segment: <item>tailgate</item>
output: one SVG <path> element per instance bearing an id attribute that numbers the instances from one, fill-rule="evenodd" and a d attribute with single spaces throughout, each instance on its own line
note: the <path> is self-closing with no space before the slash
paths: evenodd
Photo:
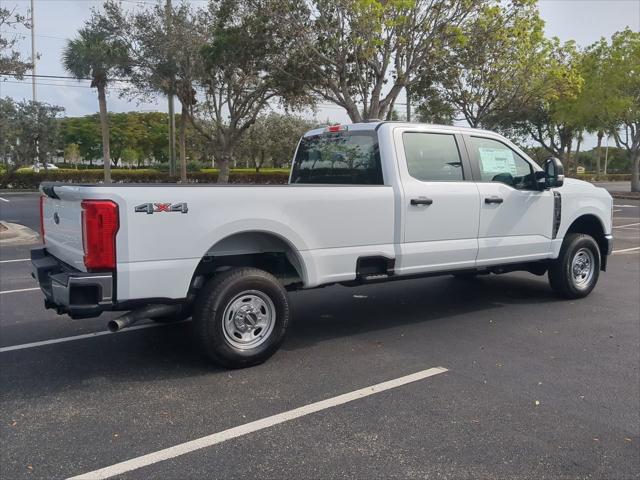
<path id="1" fill-rule="evenodd" d="M 81 271 L 86 271 L 83 260 L 84 256 L 82 234 L 82 211 L 80 199 L 74 199 L 52 198 L 48 196 L 42 196 L 42 222 L 44 230 L 44 241 L 47 251 L 60 260 Z"/>

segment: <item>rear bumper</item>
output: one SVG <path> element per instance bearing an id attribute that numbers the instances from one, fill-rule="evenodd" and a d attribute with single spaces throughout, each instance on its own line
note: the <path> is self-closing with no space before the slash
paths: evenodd
<path id="1" fill-rule="evenodd" d="M 60 314 L 67 313 L 73 318 L 83 318 L 99 316 L 102 312 L 113 308 L 114 281 L 112 273 L 93 273 L 81 272 L 73 269 L 47 253 L 46 248 L 36 248 L 31 250 L 32 275 L 38 282 L 41 289 L 45 296 L 45 307 L 54 309 Z"/>

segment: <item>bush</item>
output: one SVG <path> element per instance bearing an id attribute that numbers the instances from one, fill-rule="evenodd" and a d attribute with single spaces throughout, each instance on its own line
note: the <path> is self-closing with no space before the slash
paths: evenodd
<path id="1" fill-rule="evenodd" d="M 19 189 L 37 189 L 41 182 L 56 182 L 86 184 L 94 184 L 102 182 L 104 172 L 95 170 L 51 170 L 41 172 L 23 171 L 0 174 L 0 188 Z M 113 169 L 112 174 L 113 183 L 176 183 L 179 178 L 170 176 L 166 173 L 148 169 L 129 170 L 125 169 Z M 229 183 L 238 184 L 286 184 L 288 180 L 288 172 L 231 172 Z M 215 183 L 218 177 L 217 173 L 196 172 L 188 174 L 188 183 Z"/>
<path id="2" fill-rule="evenodd" d="M 189 161 L 186 166 L 187 172 L 199 172 L 204 168 L 206 168 L 206 163 L 195 161 Z M 181 165 L 177 165 L 178 170 L 179 172 L 180 166 Z"/>
<path id="3" fill-rule="evenodd" d="M 289 175 L 289 168 L 277 168 L 268 167 L 264 168 L 260 168 L 260 173 L 272 173 L 272 172 Z M 230 172 L 243 173 L 256 173 L 255 168 L 233 168 Z M 220 170 L 216 168 L 203 168 L 200 172 L 207 173 L 216 173 Z"/>
<path id="4" fill-rule="evenodd" d="M 631 174 L 601 174 L 599 175 L 595 173 L 586 173 L 584 174 L 575 174 L 569 175 L 570 177 L 591 182 L 601 182 L 624 181 L 631 181 Z"/>

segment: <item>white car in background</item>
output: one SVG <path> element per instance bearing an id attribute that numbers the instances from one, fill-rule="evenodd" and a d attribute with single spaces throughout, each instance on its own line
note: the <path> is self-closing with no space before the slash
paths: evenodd
<path id="1" fill-rule="evenodd" d="M 41 164 L 43 163 L 36 163 L 30 167 L 30 169 L 36 172 L 40 172 L 39 171 L 44 169 L 49 170 L 58 170 L 59 168 L 55 165 L 51 163 Z"/>

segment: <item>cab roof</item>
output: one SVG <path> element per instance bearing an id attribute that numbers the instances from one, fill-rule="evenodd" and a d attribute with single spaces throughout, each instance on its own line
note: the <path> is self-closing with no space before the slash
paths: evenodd
<path id="1" fill-rule="evenodd" d="M 394 121 L 377 121 L 372 121 L 340 125 L 342 131 L 373 131 L 378 130 L 381 126 L 386 124 L 404 127 L 425 127 L 431 130 L 455 133 L 480 133 L 496 135 L 496 132 L 463 126 L 458 126 L 422 123 Z M 309 131 L 304 135 L 305 137 L 318 135 L 329 132 L 329 126 L 325 126 Z"/>

